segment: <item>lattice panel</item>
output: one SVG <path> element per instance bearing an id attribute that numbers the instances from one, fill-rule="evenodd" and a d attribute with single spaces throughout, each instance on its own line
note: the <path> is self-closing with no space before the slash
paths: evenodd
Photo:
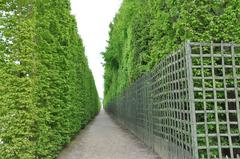
<path id="1" fill-rule="evenodd" d="M 239 46 L 232 44 L 211 44 L 191 43 L 192 70 L 193 74 L 194 92 L 194 100 L 196 112 L 196 121 L 197 137 L 199 157 L 204 158 L 222 158 L 227 156 L 230 158 L 237 158 L 237 155 L 240 154 L 240 125 L 239 112 L 240 114 L 239 105 L 239 96 L 240 64 L 240 50 Z"/>
<path id="2" fill-rule="evenodd" d="M 122 124 L 148 145 L 154 149 L 163 159 L 240 159 L 240 105 L 239 101 L 240 95 L 240 45 L 225 43 L 197 43 L 187 42 L 183 48 L 176 52 L 168 55 L 150 72 L 146 74 L 134 83 L 119 96 L 110 102 L 106 110 Z"/>
<path id="3" fill-rule="evenodd" d="M 156 151 L 162 154 L 163 158 L 190 158 L 192 151 L 192 145 L 191 122 L 191 114 L 189 102 L 188 87 L 188 75 L 187 71 L 188 69 L 186 59 L 185 47 L 177 52 L 168 56 L 162 60 L 158 66 L 153 69 L 151 76 L 151 90 L 153 118 L 153 124 L 154 146 Z M 167 149 L 162 146 L 164 143 Z M 171 153 L 168 152 L 171 151 Z"/>

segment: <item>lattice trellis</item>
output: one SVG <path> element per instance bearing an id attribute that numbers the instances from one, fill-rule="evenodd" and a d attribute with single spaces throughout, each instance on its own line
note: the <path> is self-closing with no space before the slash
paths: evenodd
<path id="1" fill-rule="evenodd" d="M 192 73 L 192 78 L 194 89 L 193 89 L 195 109 L 196 119 L 197 141 L 199 157 L 204 158 L 223 158 L 227 156 L 230 158 L 237 158 L 237 155 L 240 154 L 240 121 L 239 98 L 240 66 L 239 64 L 240 60 L 240 49 L 239 45 L 229 44 L 224 43 L 218 44 L 210 43 L 212 44 L 191 43 Z"/>
<path id="2" fill-rule="evenodd" d="M 213 158 L 220 159 L 226 158 L 233 159 L 239 159 L 240 149 L 240 110 L 239 105 L 240 89 L 240 45 L 225 43 L 196 43 L 188 42 L 180 50 L 165 57 L 151 72 L 147 73 L 130 86 L 130 87 L 108 105 L 107 110 L 109 112 L 125 126 L 148 145 L 154 149 L 163 159 L 209 159 Z"/>

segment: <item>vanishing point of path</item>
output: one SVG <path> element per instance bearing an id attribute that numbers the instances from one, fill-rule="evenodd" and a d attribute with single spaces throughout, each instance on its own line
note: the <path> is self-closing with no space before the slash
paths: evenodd
<path id="1" fill-rule="evenodd" d="M 130 133 L 126 130 L 122 128 L 111 118 L 102 110 L 99 115 L 83 130 L 80 133 L 61 153 L 58 159 L 159 159 L 156 154 L 155 154 L 150 150 L 140 141 Z"/>

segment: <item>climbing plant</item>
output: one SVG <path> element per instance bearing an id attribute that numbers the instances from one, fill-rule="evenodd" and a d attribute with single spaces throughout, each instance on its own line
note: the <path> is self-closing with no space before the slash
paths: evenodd
<path id="1" fill-rule="evenodd" d="M 163 0 L 124 0 L 120 9 L 113 22 L 110 26 L 110 34 L 109 46 L 104 54 L 105 64 L 105 93 L 104 104 L 105 106 L 114 98 L 120 94 L 132 83 L 146 72 L 152 69 L 165 55 L 170 53 L 177 49 L 180 45 L 188 40 L 199 42 L 222 42 L 220 41 L 229 42 L 240 43 L 240 1 L 236 0 L 228 1 L 215 1 L 203 0 L 199 1 L 179 0 L 171 0 L 167 1 Z M 204 83 L 206 88 L 213 87 L 213 81 L 208 80 Z M 211 76 L 212 70 L 205 69 L 204 76 Z M 215 120 L 215 115 L 208 115 L 206 121 L 211 121 Z M 198 76 L 202 74 L 201 70 L 193 70 L 193 75 Z M 209 132 L 216 132 L 216 126 L 209 126 Z M 210 47 L 205 47 L 202 52 L 210 54 Z M 214 65 L 222 65 L 222 59 L 214 61 Z M 223 70 L 216 70 L 216 76 L 222 76 Z M 199 92 L 195 94 L 196 98 L 201 98 L 204 92 Z M 204 127 L 198 127 L 197 130 L 200 134 L 204 132 Z M 193 64 L 199 65 L 200 59 L 194 59 Z M 195 86 L 200 88 L 201 81 L 195 81 Z M 197 109 L 204 110 L 203 104 L 197 105 Z M 207 65 L 211 65 L 211 59 L 203 61 Z M 207 109 L 214 110 L 214 105 L 209 104 Z M 217 151 L 212 150 L 210 156 L 216 156 Z M 223 87 L 221 82 L 217 82 L 215 87 Z M 224 92 L 218 94 L 218 98 L 224 98 Z M 206 145 L 206 140 L 199 141 L 200 145 Z M 212 98 L 212 93 L 207 92 L 206 95 L 208 98 Z M 226 120 L 224 114 L 218 120 Z M 229 80 L 227 85 L 232 85 L 233 81 Z M 206 155 L 205 152 L 200 152 L 200 155 Z M 210 144 L 217 141 L 209 140 Z M 197 118 L 204 120 L 203 116 Z M 226 72 L 226 76 L 232 72 Z M 220 48 L 216 52 L 221 52 Z M 236 131 L 236 128 L 230 131 Z M 222 109 L 220 105 L 218 109 Z M 227 129 L 223 127 L 219 129 Z"/>
<path id="2" fill-rule="evenodd" d="M 149 70 L 159 62 L 164 56 L 177 48 L 183 43 L 188 40 L 192 41 L 205 42 L 213 41 L 218 42 L 222 41 L 240 43 L 240 16 L 239 14 L 240 2 L 236 0 L 230 1 L 213 1 L 203 0 L 199 1 L 177 0 L 179 1 L 171 0 L 167 1 L 163 0 L 124 0 L 120 9 L 113 22 L 110 26 L 111 30 L 109 34 L 110 35 L 109 46 L 104 54 L 104 58 L 106 62 L 105 67 L 105 99 L 104 101 L 105 105 L 115 96 L 119 94 L 125 88 L 139 77 L 145 72 Z"/>

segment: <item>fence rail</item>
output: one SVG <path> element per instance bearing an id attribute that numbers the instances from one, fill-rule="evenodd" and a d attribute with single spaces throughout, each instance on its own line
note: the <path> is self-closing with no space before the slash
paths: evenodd
<path id="1" fill-rule="evenodd" d="M 162 159 L 235 159 L 240 159 L 240 108 L 239 104 L 240 92 L 240 46 L 232 43 L 205 43 L 187 42 L 181 49 L 167 56 L 151 71 L 140 78 L 119 96 L 112 100 L 108 105 L 106 110 L 123 125 L 158 153 Z"/>

